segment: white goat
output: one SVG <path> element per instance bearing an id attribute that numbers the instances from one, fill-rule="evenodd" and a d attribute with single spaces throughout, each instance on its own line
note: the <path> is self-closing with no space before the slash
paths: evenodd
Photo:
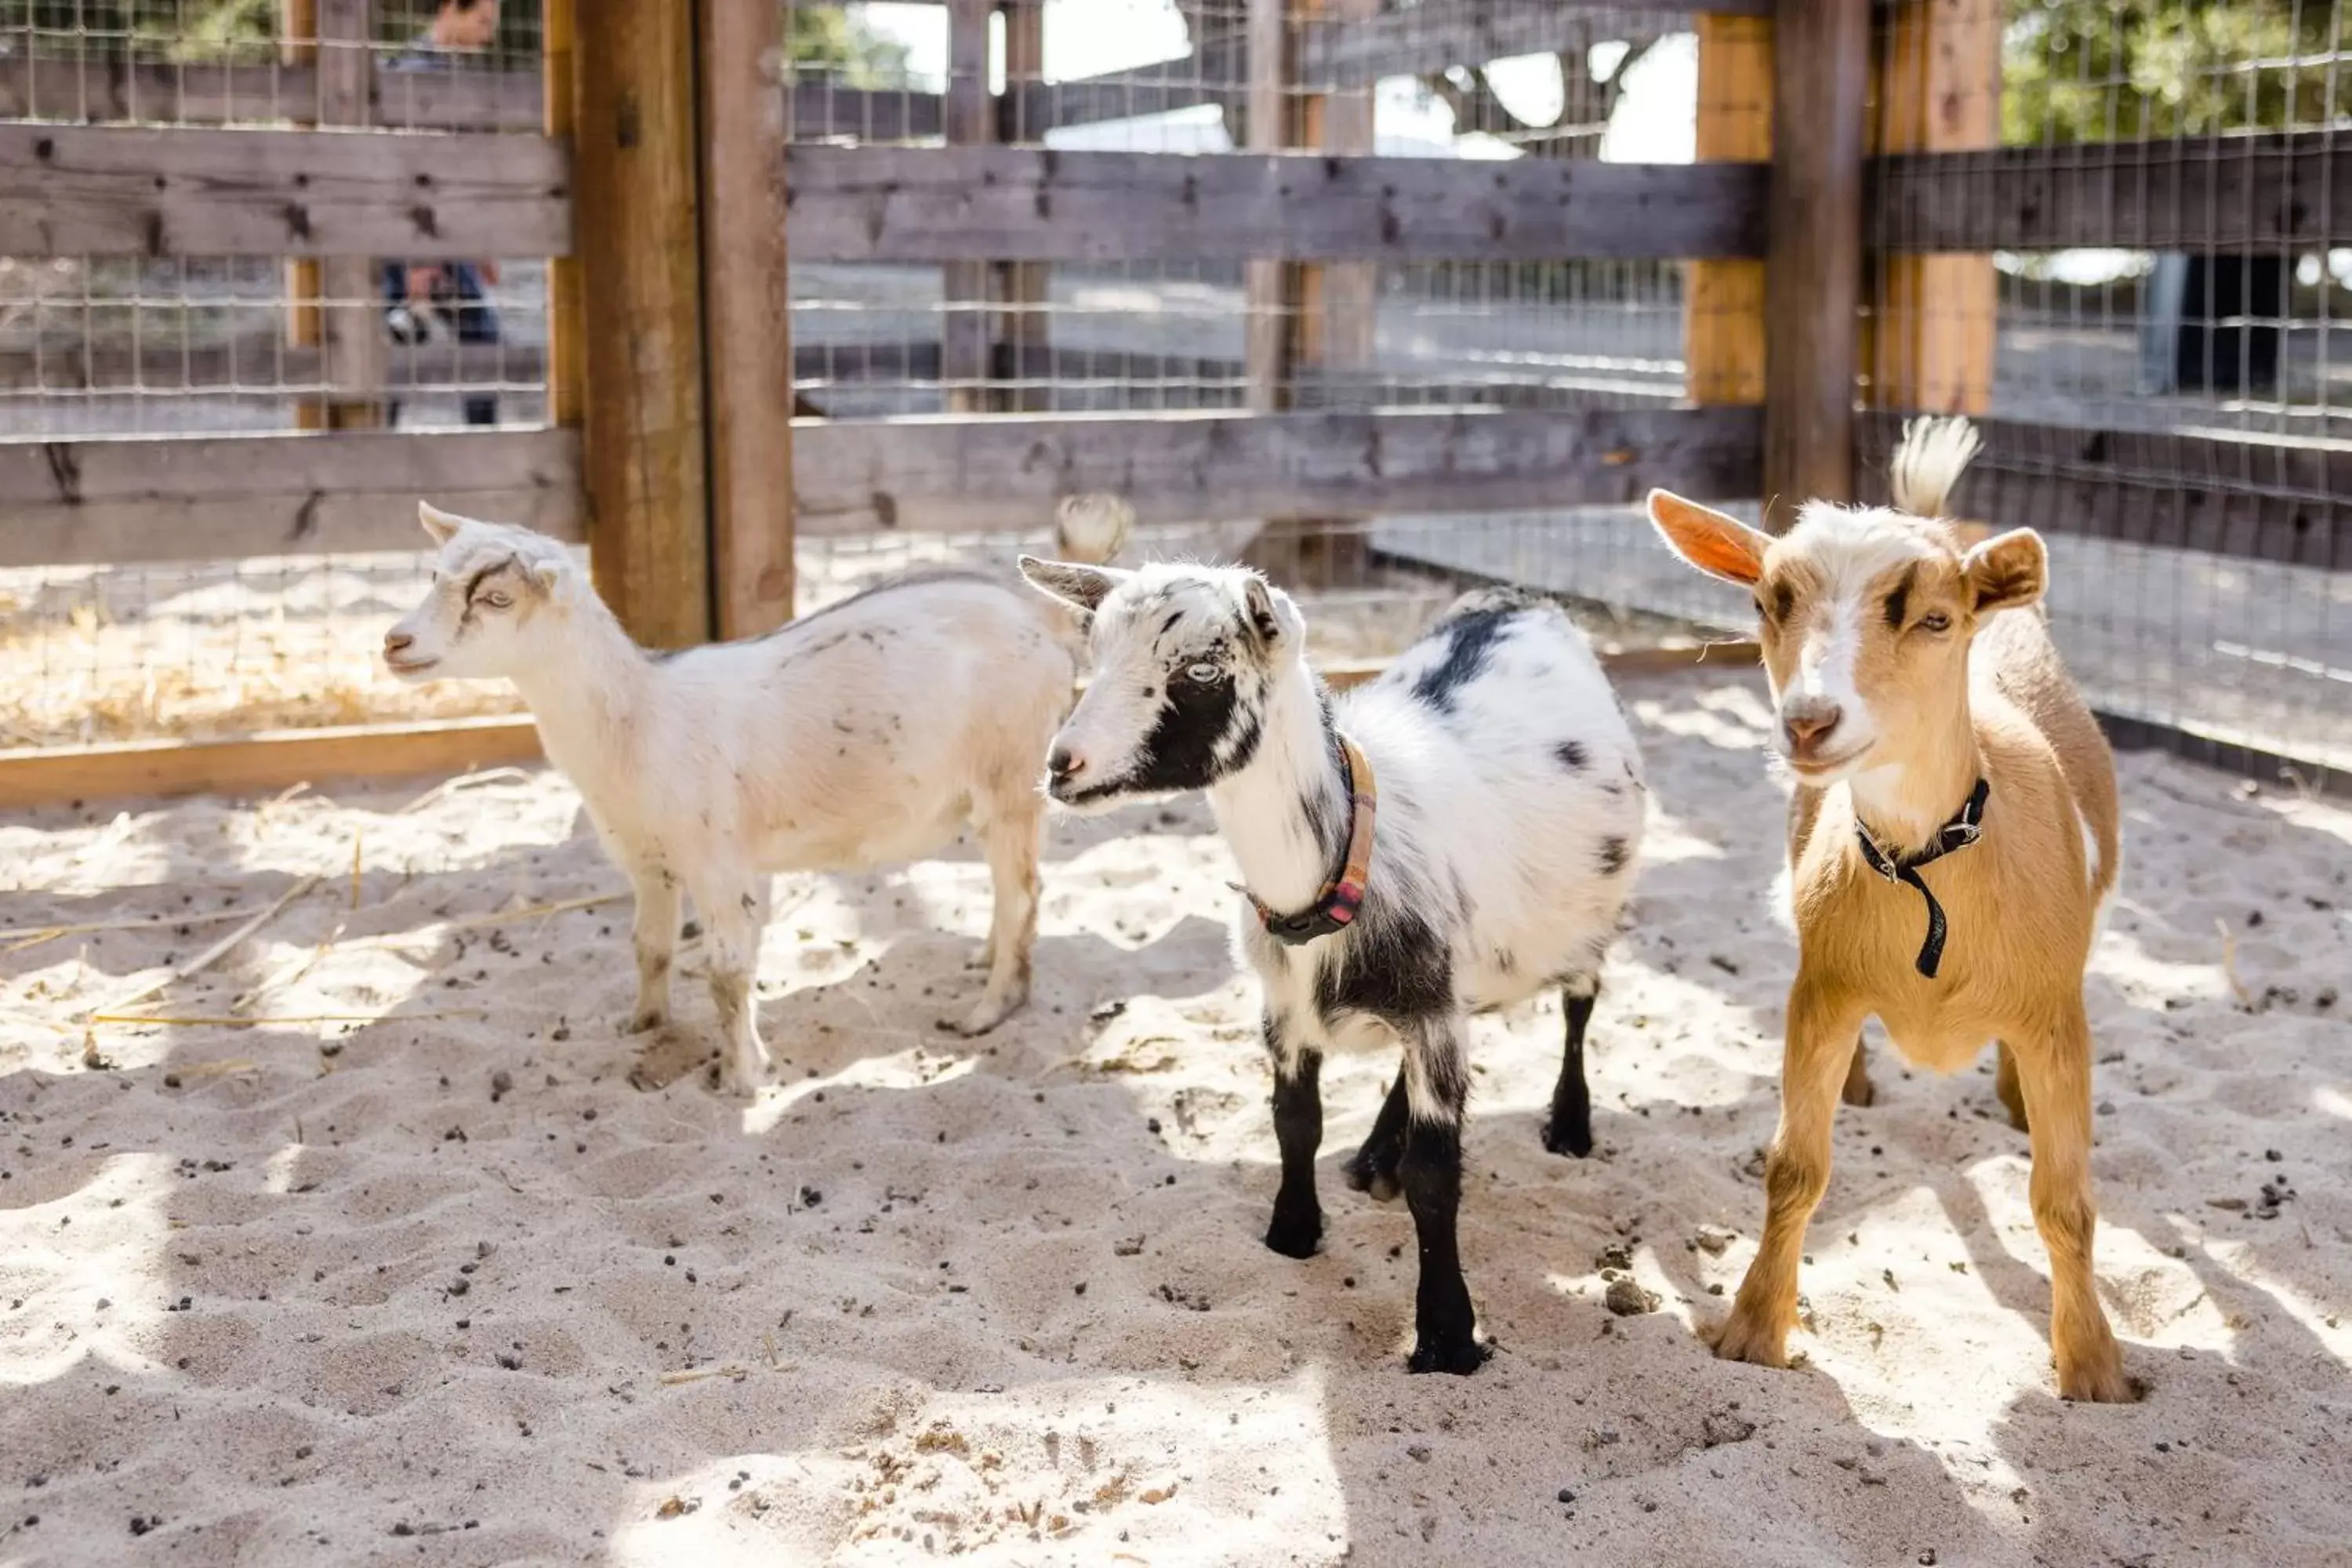
<path id="1" fill-rule="evenodd" d="M 1545 1140 L 1552 1150 L 1583 1155 L 1591 1146 L 1580 1050 L 1601 971 L 1630 889 L 1644 811 L 1638 750 L 1584 637 L 1553 605 L 1505 591 L 1468 595 L 1378 680 L 1332 701 L 1305 660 L 1305 625 L 1292 600 L 1247 569 L 1156 564 L 1132 573 L 1023 559 L 1032 583 L 1090 615 L 1094 678 L 1047 756 L 1050 795 L 1078 811 L 1176 791 L 1204 789 L 1247 885 L 1239 950 L 1260 973 L 1282 1175 L 1265 1244 L 1294 1258 L 1310 1256 L 1323 1233 L 1313 1166 L 1321 1136 L 1320 1060 L 1329 1049 L 1403 1049 L 1403 1073 L 1348 1172 L 1351 1184 L 1390 1197 L 1401 1184 L 1415 1221 L 1421 1268 L 1412 1370 L 1469 1373 L 1485 1359 L 1456 1247 L 1467 1017 L 1558 984 L 1568 996 L 1565 1058 Z"/>
<path id="2" fill-rule="evenodd" d="M 942 571 L 886 584 L 760 637 L 672 654 L 648 653 L 631 641 L 565 547 L 527 529 L 459 518 L 421 503 L 420 521 L 440 547 L 431 593 L 384 637 L 385 663 L 403 679 L 509 679 L 532 710 L 549 758 L 577 785 L 602 842 L 635 889 L 638 992 L 631 1032 L 665 1024 L 682 894 L 691 898 L 709 934 L 711 986 L 722 1036 L 721 1084 L 748 1093 L 767 1069 L 751 990 L 772 871 L 859 869 L 930 854 L 971 825 L 992 873 L 995 909 L 979 963 L 989 971 L 979 1002 L 945 1026 L 972 1035 L 992 1028 L 1026 999 L 1035 920 L 1040 800 L 1035 768 L 1074 693 L 1073 628 L 1012 583 Z M 1125 536 L 1126 511 L 1116 505 L 1065 509 L 1064 547 L 1108 555 Z"/>

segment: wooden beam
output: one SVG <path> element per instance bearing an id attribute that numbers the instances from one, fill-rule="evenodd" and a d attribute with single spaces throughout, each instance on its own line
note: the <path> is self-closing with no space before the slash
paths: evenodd
<path id="1" fill-rule="evenodd" d="M 778 43 L 780 13 L 774 6 L 698 0 L 702 249 L 709 435 L 711 558 L 719 637 L 730 638 L 763 634 L 791 619 L 794 608 L 792 430 L 793 373 L 782 166 L 772 151 L 783 142 L 782 100 L 768 63 Z"/>
<path id="2" fill-rule="evenodd" d="M 785 149 L 796 258 L 814 261 L 935 261 L 988 258 L 1086 263 L 1117 261 L 1554 259 L 1563 256 L 1633 258 L 1762 255 L 1767 170 L 1746 163 L 1652 165 L 1526 159 L 1504 162 L 1244 153 L 1193 156 L 981 146 L 938 149 L 798 145 Z"/>
<path id="3" fill-rule="evenodd" d="M 1592 32 L 1596 11 L 1612 24 L 1647 25 L 1651 31 L 1683 31 L 1694 8 L 1721 16 L 1769 16 L 1773 0 L 1710 0 L 1701 8 L 1682 0 L 1423 0 L 1414 8 L 1359 16 L 1335 15 L 1307 29 L 1300 40 L 1299 79 L 1316 91 L 1371 85 L 1387 77 L 1432 75 L 1454 66 L 1476 67 L 1496 58 L 1552 52 L 1570 47 Z"/>
<path id="4" fill-rule="evenodd" d="M 331 256 L 317 263 L 323 305 L 320 313 L 325 376 L 336 394 L 322 404 L 303 405 L 323 427 L 336 429 L 371 428 L 383 424 L 387 340 L 376 259 L 367 255 Z M 366 126 L 372 119 L 373 0 L 312 0 L 317 24 L 317 124 L 342 128 Z"/>
<path id="5" fill-rule="evenodd" d="M 370 254 L 432 258 L 568 254 L 572 236 L 569 161 L 560 143 L 521 134 L 422 136 L 386 132 L 169 129 L 0 123 L 0 253 L 22 257 L 110 254 L 162 257 Z"/>
<path id="6" fill-rule="evenodd" d="M 1978 421 L 1985 449 L 1963 478 L 1953 505 L 1958 515 L 2089 537 L 2342 572 L 2352 569 L 2352 444 L 2303 442 L 2272 437 L 2075 427 L 1993 419 Z M 1865 500 L 1886 500 L 1885 473 L 1904 416 L 1892 412 L 1863 415 L 1858 434 Z"/>
<path id="7" fill-rule="evenodd" d="M 706 640 L 712 626 L 697 148 L 694 8 L 667 0 L 604 0 L 577 37 L 576 195 L 583 297 L 597 302 L 585 320 L 583 429 L 592 560 L 598 590 L 634 637 L 651 647 L 677 647 Z"/>
<path id="8" fill-rule="evenodd" d="M 548 346 L 547 396 L 549 423 L 574 428 L 583 422 L 585 324 L 579 259 L 568 255 L 549 258 L 547 317 Z M 573 143 L 578 119 L 578 71 L 576 0 L 543 0 L 541 126 L 548 138 L 568 148 Z"/>
<path id="9" fill-rule="evenodd" d="M 381 779 L 534 763 L 542 756 L 537 729 L 528 714 L 393 724 L 265 731 L 228 742 L 159 741 L 0 751 L 0 811 L 136 796 L 274 795 L 298 784 L 320 784 L 342 779 Z"/>
<path id="10" fill-rule="evenodd" d="M 1729 408 L 1443 411 L 954 417 L 797 422 L 793 459 L 799 524 L 804 535 L 894 529 L 926 531 L 1035 526 L 1061 496 L 1107 490 L 1125 496 L 1143 521 L 1370 516 L 1412 511 L 1479 511 L 1637 500 L 1653 485 L 1718 500 L 1756 494 L 1760 417 L 1755 409 Z"/>
<path id="11" fill-rule="evenodd" d="M 2311 248 L 2352 245 L 2352 161 L 2342 158 L 2332 132 L 2316 131 L 2102 143 L 2094 148 L 2034 146 L 1896 155 L 1876 160 L 1871 173 L 1871 232 L 1881 247 L 1895 251 L 1977 253 L 2000 249 L 2042 250 L 2085 247 L 2179 250 Z"/>
<path id="12" fill-rule="evenodd" d="M 1873 258 L 1874 304 L 1864 321 L 1864 397 L 1874 407 L 1981 415 L 1991 408 L 1997 338 L 1998 279 L 1992 255 L 1910 255 L 1882 253 Z M 2002 11 L 2000 0 L 1897 0 L 1880 29 L 1871 153 L 1874 154 L 1992 148 L 2000 142 Z"/>
<path id="13" fill-rule="evenodd" d="M 91 123 L 145 121 L 199 126 L 307 120 L 318 97 L 317 67 L 307 58 L 277 65 L 99 58 L 54 49 L 28 49 L 0 56 L 0 119 Z M 541 126 L 541 78 L 534 70 L 385 71 L 372 65 L 367 77 L 373 123 L 411 131 L 530 131 Z"/>
<path id="14" fill-rule="evenodd" d="M 950 261 L 943 268 L 942 374 L 947 408 L 954 413 L 977 413 L 988 406 L 986 384 L 991 370 L 989 300 L 994 277 L 987 262 L 998 253 L 985 247 L 915 259 Z M 919 162 L 977 151 L 994 138 L 995 121 L 990 89 L 990 27 L 993 0 L 949 0 L 945 135 L 950 150 L 906 150 Z M 802 173 L 793 157 L 796 148 L 784 149 L 795 244 L 804 230 L 806 218 L 800 209 Z"/>
<path id="15" fill-rule="evenodd" d="M 577 438 L 562 431 L 352 433 L 0 443 L 0 567 L 126 563 L 422 548 L 427 543 L 416 521 L 416 501 L 426 498 L 460 513 L 525 524 L 566 540 L 581 539 Z"/>
<path id="16" fill-rule="evenodd" d="M 1759 258 L 1695 259 L 1685 264 L 1685 349 L 1688 395 L 1697 404 L 1761 405 L 1766 394 L 1765 266 Z M 1770 162 L 1773 102 L 1772 24 L 1769 16 L 1697 16 L 1697 100 L 1695 155 L 1699 162 Z"/>
<path id="17" fill-rule="evenodd" d="M 1773 139 L 1766 286 L 1769 344 L 1762 489 L 1774 521 L 1808 499 L 1846 500 L 1853 490 L 1853 379 L 1859 349 L 1864 118 L 1871 20 L 1869 0 L 1780 0 L 1775 21 Z"/>

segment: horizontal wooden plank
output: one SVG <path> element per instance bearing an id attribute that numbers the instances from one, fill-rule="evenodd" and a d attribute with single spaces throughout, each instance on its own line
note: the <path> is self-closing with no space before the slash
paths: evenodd
<path id="1" fill-rule="evenodd" d="M 44 50 L 0 55 L 0 119 L 80 121 L 132 121 L 204 126 L 307 118 L 317 102 L 317 73 L 314 66 L 116 59 Z M 388 71 L 377 66 L 371 83 L 372 123 L 410 130 L 538 131 L 542 123 L 542 89 L 539 71 L 450 69 Z"/>
<path id="2" fill-rule="evenodd" d="M 1387 11 L 1370 18 L 1325 20 L 1306 27 L 1299 42 L 1299 79 L 1311 90 L 1367 87 L 1387 77 L 1433 75 L 1454 66 L 1475 67 L 1492 60 L 1579 47 L 1584 38 L 1604 39 L 1688 30 L 1691 12 L 1769 16 L 1775 0 L 1713 0 L 1698 5 L 1685 0 L 1423 0 L 1412 9 Z"/>
<path id="3" fill-rule="evenodd" d="M 2042 250 L 2080 247 L 2173 249 L 2314 247 L 2352 243 L 2352 159 L 2337 151 L 2331 132 L 2315 132 L 1910 154 L 1875 159 L 1869 170 L 1867 234 L 1873 246 L 1889 251 L 1980 253 L 1997 249 Z"/>
<path id="4" fill-rule="evenodd" d="M 1501 162 L 1243 153 L 1194 156 L 982 146 L 943 148 L 796 146 L 785 148 L 789 242 L 795 260 L 823 261 L 1360 259 L 1407 260 L 1760 256 L 1767 165 L 1753 163 L 1643 165 L 1525 159 Z"/>
<path id="5" fill-rule="evenodd" d="M 258 395 L 289 395 L 287 387 L 308 389 L 320 384 L 324 352 L 317 345 L 288 345 L 279 331 L 272 331 L 201 345 L 149 344 L 138 348 L 57 346 L 42 350 L 0 349 L 0 393 L 73 393 L 136 390 L 162 395 L 207 395 L 228 392 Z M 546 353 L 542 346 L 519 343 L 467 343 L 439 340 L 387 351 L 384 384 L 394 390 L 488 385 L 528 386 L 543 383 Z"/>
<path id="6" fill-rule="evenodd" d="M 570 541 L 583 538 L 577 433 L 551 430 L 439 433 L 344 432 L 273 436 L 0 443 L 0 566 L 228 559 L 252 556 L 423 548 L 415 506 L 421 497 L 457 511 L 524 523 Z"/>
<path id="7" fill-rule="evenodd" d="M 537 762 L 542 753 L 535 725 L 527 714 L 394 724 L 267 731 L 233 740 L 204 742 L 161 741 L 0 751 L 0 811 L 138 795 L 274 795 L 296 784 L 452 773 Z"/>
<path id="8" fill-rule="evenodd" d="M 108 254 L 163 257 L 357 255 L 482 258 L 561 256 L 570 251 L 569 147 L 543 136 L 475 134 L 428 136 L 386 132 L 247 130 L 0 124 L 0 255 L 32 256 Z"/>
<path id="9" fill-rule="evenodd" d="M 895 529 L 920 531 L 1032 526 L 1064 495 L 1108 490 L 1125 496 L 1143 521 L 1370 516 L 1406 511 L 1513 510 L 1634 500 L 1655 484 L 1701 497 L 1738 498 L 1757 491 L 1761 415 L 1752 407 L 1697 409 L 1152 415 L 916 418 L 795 422 L 794 475 L 803 534 Z"/>
<path id="10" fill-rule="evenodd" d="M 1955 515 L 1990 523 L 2339 571 L 2352 569 L 2352 443 L 2296 442 L 2221 433 L 2179 433 L 2070 427 L 1989 419 L 1978 422 L 1985 449 L 1964 478 L 1951 508 Z M 1858 465 L 1869 499 L 1885 501 L 1887 461 L 1899 434 L 1901 416 L 1873 413 L 1860 416 Z"/>

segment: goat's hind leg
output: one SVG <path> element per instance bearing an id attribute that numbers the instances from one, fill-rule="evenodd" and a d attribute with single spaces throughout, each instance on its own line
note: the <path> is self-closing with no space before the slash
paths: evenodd
<path id="1" fill-rule="evenodd" d="M 693 889 L 707 931 L 710 990 L 718 1016 L 721 1038 L 720 1085 L 728 1093 L 752 1094 L 767 1077 L 771 1058 L 759 1036 L 755 991 L 756 970 L 761 940 L 770 911 L 767 878 L 756 876 L 740 882 L 721 881 L 707 890 L 699 887 Z"/>
<path id="2" fill-rule="evenodd" d="M 1584 1063 L 1585 1035 L 1597 1000 L 1599 984 L 1597 975 L 1578 975 L 1562 982 L 1566 1022 L 1562 1065 L 1554 1092 L 1550 1114 L 1543 1131 L 1544 1146 L 1552 1153 L 1585 1158 L 1593 1150 L 1589 1088 Z"/>
<path id="3" fill-rule="evenodd" d="M 1392 1082 L 1362 1145 L 1343 1167 L 1344 1179 L 1351 1189 L 1368 1194 L 1377 1202 L 1388 1203 L 1402 1192 L 1399 1171 L 1402 1155 L 1408 1101 L 1402 1071 Z"/>
<path id="4" fill-rule="evenodd" d="M 988 972 L 980 1000 L 967 1014 L 940 1020 L 940 1027 L 971 1037 L 992 1030 L 1026 1002 L 1029 994 L 1038 903 L 1038 852 L 1043 807 L 1031 794 L 1017 800 L 992 803 L 976 817 L 992 878 L 993 900 L 990 930 L 982 953 Z"/>
<path id="5" fill-rule="evenodd" d="M 1424 1020 L 1407 1039 L 1405 1071 L 1409 1113 L 1399 1174 L 1415 1226 L 1419 1266 L 1415 1317 L 1416 1337 L 1408 1369 L 1415 1373 L 1443 1372 L 1464 1376 L 1477 1370 L 1490 1352 L 1475 1339 L 1475 1312 L 1459 1264 L 1458 1219 L 1462 1169 L 1462 1131 L 1466 1104 L 1467 1073 L 1462 1018 L 1451 1016 Z"/>
<path id="6" fill-rule="evenodd" d="M 1867 1107 L 1874 1104 L 1875 1095 L 1874 1086 L 1869 1076 L 1865 1047 L 1862 1037 L 1857 1033 L 1841 1095 L 1843 1104 L 1858 1107 Z"/>

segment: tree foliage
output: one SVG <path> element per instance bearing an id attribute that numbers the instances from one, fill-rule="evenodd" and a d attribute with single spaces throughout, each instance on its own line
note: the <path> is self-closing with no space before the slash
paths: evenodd
<path id="1" fill-rule="evenodd" d="M 2347 107 L 2329 63 L 2334 6 L 2320 0 L 2038 0 L 2029 6 L 2013 7 L 2004 38 L 2003 135 L 2011 145 L 2152 139 L 2326 125 Z"/>

